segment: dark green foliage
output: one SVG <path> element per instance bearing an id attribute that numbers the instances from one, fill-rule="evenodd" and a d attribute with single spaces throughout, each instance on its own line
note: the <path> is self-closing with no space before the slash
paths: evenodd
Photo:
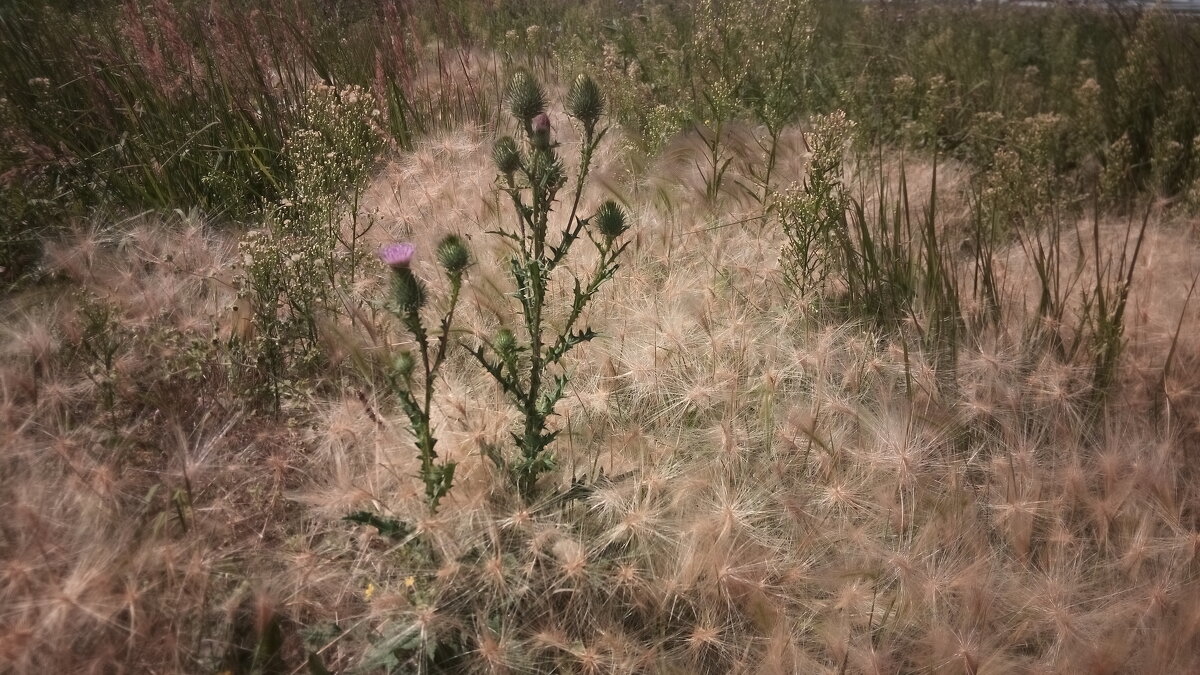
<path id="1" fill-rule="evenodd" d="M 509 84 L 510 106 L 514 117 L 523 125 L 527 148 L 523 151 L 509 138 L 500 139 L 494 153 L 499 173 L 498 184 L 509 196 L 518 220 L 516 230 L 501 230 L 495 233 L 513 242 L 519 251 L 508 261 L 524 326 L 522 339 L 504 327 L 491 343 L 480 344 L 471 352 L 520 410 L 524 428 L 512 437 L 521 455 L 509 460 L 499 448 L 488 448 L 485 454 L 511 477 L 520 495 L 527 500 L 534 499 L 538 478 L 555 466 L 549 447 L 558 433 L 546 430 L 557 403 L 564 396 L 568 377 L 555 371 L 572 348 L 597 336 L 590 328 L 574 328 L 588 302 L 618 268 L 617 260 L 627 244 L 615 242 L 627 227 L 624 212 L 610 199 L 590 218 L 581 217 L 578 210 L 593 155 L 605 133 L 594 128 L 604 102 L 584 77 L 576 81 L 574 101 L 583 127 L 580 164 L 568 217 L 555 242 L 548 237 L 549 217 L 558 200 L 558 192 L 566 184 L 566 175 L 547 130 L 537 129 L 533 123 L 545 106 L 540 86 L 526 73 L 518 72 Z M 568 316 L 553 333 L 548 331 L 549 309 L 544 302 L 552 278 L 580 236 L 586 234 L 600 253 L 590 279 L 573 278 L 573 300 Z"/>
<path id="2" fill-rule="evenodd" d="M 431 414 L 437 374 L 448 353 L 450 332 L 462 285 L 464 271 L 470 264 L 470 254 L 463 239 L 456 235 L 447 235 L 438 245 L 436 253 L 449 281 L 451 295 L 448 306 L 439 323 L 436 337 L 432 339 L 421 315 L 427 296 L 424 282 L 418 279 L 407 264 L 393 266 L 393 292 L 391 309 L 417 344 L 420 368 L 413 372 L 418 363 L 410 351 L 401 351 L 393 361 L 389 383 L 408 421 L 421 461 L 419 476 L 425 485 L 426 499 L 431 511 L 436 511 L 441 499 L 452 489 L 456 463 L 449 461 L 439 463 L 435 447 L 437 440 L 431 421 Z"/>
<path id="3" fill-rule="evenodd" d="M 391 518 L 384 518 L 368 511 L 358 511 L 345 516 L 343 520 L 362 525 L 368 525 L 376 528 L 381 535 L 396 540 L 401 540 L 408 536 L 412 529 L 408 524 Z"/>
<path id="4" fill-rule="evenodd" d="M 766 3 L 666 3 L 650 0 L 622 3 L 594 0 L 581 6 L 563 4 L 516 8 L 483 22 L 495 42 L 508 28 L 522 29 L 537 17 L 538 24 L 565 26 L 546 43 L 526 47 L 543 51 L 530 58 L 560 57 L 568 63 L 606 63 L 596 79 L 607 87 L 612 115 L 627 128 L 643 133 L 648 148 L 659 147 L 662 137 L 707 120 L 718 123 L 709 101 L 729 96 L 732 115 L 750 118 L 766 127 L 765 159 L 758 179 L 768 197 L 779 127 L 811 115 L 843 110 L 858 123 L 862 140 L 937 150 L 987 167 L 996 147 L 1020 148 L 1019 134 L 1009 129 L 1039 115 L 1059 115 L 1071 131 L 1060 150 L 1058 170 L 1071 171 L 1096 162 L 1128 184 L 1119 201 L 1138 189 L 1153 189 L 1172 195 L 1188 191 L 1200 174 L 1194 140 L 1200 129 L 1200 110 L 1194 95 L 1200 88 L 1200 19 L 1163 11 L 1068 6 L 1018 7 L 1008 3 L 849 3 L 836 0 Z M 1123 136 L 1128 149 L 1107 150 Z"/>
<path id="5" fill-rule="evenodd" d="M 415 80 L 420 48 L 414 41 L 417 19 L 397 10 L 395 3 L 353 9 L 310 0 L 292 3 L 257 0 L 235 11 L 193 2 L 105 3 L 87 7 L 18 2 L 0 14 L 0 94 L 4 99 L 4 129 L 20 134 L 24 164 L 37 164 L 58 187 L 56 199 L 75 199 L 85 204 L 127 208 L 197 208 L 232 219 L 250 219 L 280 196 L 291 175 L 284 148 L 307 90 L 315 84 L 368 88 L 380 110 L 378 122 L 400 148 L 410 147 L 415 135 L 466 119 L 478 119 L 484 103 L 475 79 L 439 87 L 434 94 Z M 446 42 L 455 32 L 445 25 L 446 56 L 459 47 Z"/>
<path id="6" fill-rule="evenodd" d="M 239 605 L 234 616 L 231 639 L 224 656 L 223 665 L 228 672 L 261 675 L 281 675 L 292 670 L 284 660 L 283 650 L 285 639 L 286 618 L 277 613 L 264 596 L 249 594 Z"/>

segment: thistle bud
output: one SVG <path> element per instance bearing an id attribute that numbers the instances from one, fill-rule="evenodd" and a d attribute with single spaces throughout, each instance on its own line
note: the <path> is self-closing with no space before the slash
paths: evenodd
<path id="1" fill-rule="evenodd" d="M 393 278 L 393 297 L 397 309 L 404 314 L 410 314 L 420 309 L 424 306 L 426 299 L 424 284 L 413 274 L 411 270 L 406 268 L 394 268 L 396 272 Z"/>
<path id="2" fill-rule="evenodd" d="M 606 200 L 597 211 L 593 217 L 599 231 L 607 240 L 611 241 L 617 238 L 627 230 L 626 217 L 622 208 L 615 202 L 611 200 Z"/>
<path id="3" fill-rule="evenodd" d="M 457 235 L 451 234 L 442 239 L 437 248 L 436 255 L 439 262 L 452 279 L 458 279 L 462 273 L 470 263 L 470 253 L 463 239 Z"/>
<path id="4" fill-rule="evenodd" d="M 589 131 L 593 129 L 598 120 L 603 114 L 605 105 L 603 97 L 595 81 L 586 74 L 581 74 L 575 79 L 568 93 L 566 104 L 568 113 L 582 122 Z"/>
<path id="5" fill-rule="evenodd" d="M 550 163 L 545 174 L 545 183 L 551 195 L 555 193 L 566 184 L 567 178 L 564 166 L 560 161 L 555 161 Z"/>
<path id="6" fill-rule="evenodd" d="M 551 145 L 551 125 L 549 117 L 546 113 L 542 113 L 533 118 L 531 124 L 532 134 L 531 141 L 534 148 L 540 151 L 545 151 L 550 149 Z"/>
<path id="7" fill-rule="evenodd" d="M 392 368 L 395 375 L 403 378 L 407 378 L 411 375 L 414 365 L 414 359 L 412 355 L 407 349 L 399 353 L 393 361 Z"/>
<path id="8" fill-rule="evenodd" d="M 515 140 L 509 136 L 504 136 L 496 141 L 493 147 L 492 156 L 498 170 L 507 177 L 511 179 L 512 175 L 520 166 L 521 161 L 519 152 Z"/>
<path id="9" fill-rule="evenodd" d="M 551 197 L 566 183 L 566 172 L 561 161 L 550 152 L 538 152 L 533 155 L 530 163 L 529 172 L 532 180 Z"/>
<path id="10" fill-rule="evenodd" d="M 501 328 L 497 334 L 493 343 L 495 351 L 503 357 L 507 359 L 515 352 L 516 346 L 516 342 L 514 334 L 507 328 Z"/>
<path id="11" fill-rule="evenodd" d="M 508 87 L 507 98 L 511 113 L 518 119 L 526 123 L 545 111 L 546 102 L 544 93 L 540 86 L 532 76 L 525 72 L 520 71 L 513 75 Z"/>

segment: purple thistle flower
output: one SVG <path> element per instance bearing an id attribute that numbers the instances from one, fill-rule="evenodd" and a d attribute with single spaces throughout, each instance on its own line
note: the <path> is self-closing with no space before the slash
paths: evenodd
<path id="1" fill-rule="evenodd" d="M 408 267 L 415 251 L 415 246 L 410 243 L 393 243 L 382 246 L 378 251 L 378 255 L 381 260 L 391 268 L 396 270 Z"/>
<path id="2" fill-rule="evenodd" d="M 532 140 L 534 147 L 540 150 L 546 150 L 550 148 L 551 144 L 550 133 L 551 135 L 551 124 L 550 119 L 547 114 L 543 112 L 533 118 L 531 124 L 532 136 Z"/>

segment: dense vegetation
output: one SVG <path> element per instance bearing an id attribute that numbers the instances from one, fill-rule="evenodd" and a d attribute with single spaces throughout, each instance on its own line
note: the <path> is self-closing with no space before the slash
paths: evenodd
<path id="1" fill-rule="evenodd" d="M 257 0 L 245 9 L 194 0 L 87 2 L 18 2 L 0 14 L 0 351 L 0 607 L 0 670 L 19 672 L 1186 672 L 1200 667 L 1200 486 L 1192 450 L 1200 441 L 1200 317 L 1193 296 L 1200 273 L 1200 21 L 1159 11 L 946 3 L 850 3 L 831 0 L 496 2 Z"/>

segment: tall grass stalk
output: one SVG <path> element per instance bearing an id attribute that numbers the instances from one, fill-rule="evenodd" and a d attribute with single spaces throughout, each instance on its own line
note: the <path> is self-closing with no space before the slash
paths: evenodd
<path id="1" fill-rule="evenodd" d="M 415 33 L 414 21 L 390 2 L 379 8 L 380 20 L 364 19 L 364 29 L 345 39 L 337 22 L 320 22 L 323 10 L 307 4 L 286 5 L 275 0 L 261 0 L 248 13 L 235 15 L 218 7 L 207 13 L 166 2 L 124 4 L 120 11 L 71 14 L 50 7 L 22 5 L 0 17 L 0 84 L 13 118 L 31 141 L 54 159 L 55 171 L 68 178 L 73 196 L 87 203 L 156 208 L 195 207 L 233 218 L 250 218 L 277 199 L 290 174 L 282 155 L 300 102 L 313 84 L 366 87 L 373 92 L 384 115 L 384 126 L 400 148 L 411 148 L 415 137 L 463 120 L 481 120 L 487 106 L 464 34 L 457 40 L 440 39 L 433 45 L 437 68 L 432 78 L 421 69 L 427 56 Z"/>

